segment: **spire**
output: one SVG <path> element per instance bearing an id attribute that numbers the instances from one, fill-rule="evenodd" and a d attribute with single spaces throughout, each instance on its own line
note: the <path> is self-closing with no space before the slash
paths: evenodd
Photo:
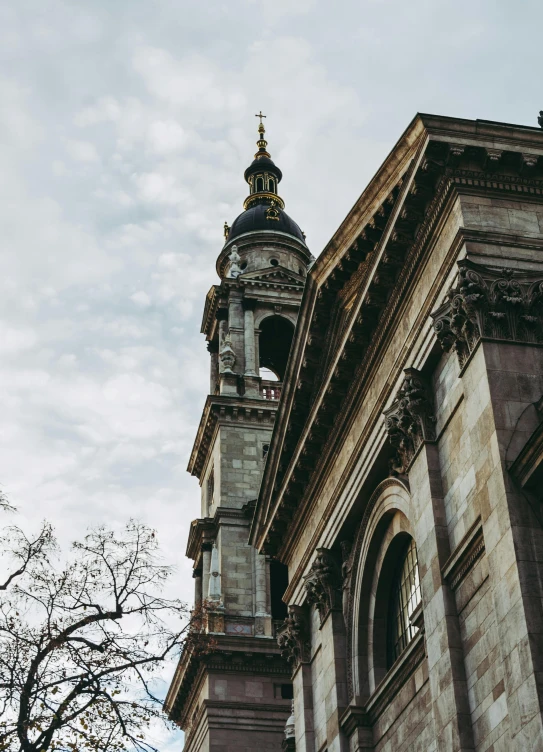
<path id="1" fill-rule="evenodd" d="M 266 117 L 261 111 L 254 116 L 259 118 L 257 145 L 258 149 L 254 156 L 252 164 L 245 170 L 244 177 L 250 188 L 250 194 L 244 202 L 244 208 L 246 209 L 257 204 L 264 204 L 270 206 L 278 206 L 283 210 L 284 202 L 278 195 L 278 184 L 282 178 L 282 172 L 274 163 L 267 149 L 268 143 L 265 137 L 265 127 L 262 119 Z"/>
<path id="2" fill-rule="evenodd" d="M 260 121 L 258 127 L 259 139 L 258 137 L 257 144 L 258 150 L 255 155 L 255 159 L 262 157 L 266 157 L 270 158 L 270 155 L 267 151 L 267 147 L 268 143 L 265 139 L 265 127 L 263 123 L 262 119 L 268 117 L 260 112 L 254 116 L 259 117 Z"/>

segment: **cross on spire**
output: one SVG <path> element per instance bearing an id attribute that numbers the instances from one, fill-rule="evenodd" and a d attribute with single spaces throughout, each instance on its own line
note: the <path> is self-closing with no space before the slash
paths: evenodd
<path id="1" fill-rule="evenodd" d="M 255 114 L 255 117 L 259 117 L 260 119 L 260 125 L 263 125 L 262 120 L 262 118 L 268 117 L 265 115 L 263 115 L 261 111 L 257 114 Z"/>

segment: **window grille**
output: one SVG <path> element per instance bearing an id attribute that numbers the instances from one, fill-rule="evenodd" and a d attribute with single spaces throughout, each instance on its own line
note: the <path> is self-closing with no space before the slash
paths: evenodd
<path id="1" fill-rule="evenodd" d="M 416 544 L 412 539 L 403 558 L 392 588 L 388 629 L 389 635 L 388 644 L 389 666 L 391 666 L 419 631 L 411 622 L 411 616 L 421 601 L 421 595 Z"/>

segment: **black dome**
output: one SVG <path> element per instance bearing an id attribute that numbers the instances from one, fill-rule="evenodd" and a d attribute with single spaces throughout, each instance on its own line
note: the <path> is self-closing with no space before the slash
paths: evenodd
<path id="1" fill-rule="evenodd" d="M 277 231 L 289 234 L 297 238 L 305 244 L 304 236 L 298 225 L 282 210 L 278 207 L 274 207 L 279 215 L 279 219 L 268 219 L 266 215 L 270 208 L 269 205 L 258 204 L 249 208 L 236 218 L 231 227 L 228 235 L 227 242 L 230 242 L 234 238 L 248 232 L 257 231 Z"/>
<path id="2" fill-rule="evenodd" d="M 279 182 L 282 178 L 282 172 L 268 156 L 260 156 L 255 158 L 249 167 L 245 170 L 244 177 L 246 181 L 254 173 L 260 171 L 267 171 L 275 174 Z"/>

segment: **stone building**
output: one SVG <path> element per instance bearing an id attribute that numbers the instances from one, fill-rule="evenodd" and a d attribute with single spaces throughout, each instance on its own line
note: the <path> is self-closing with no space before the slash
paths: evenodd
<path id="1" fill-rule="evenodd" d="M 278 189 L 283 174 L 270 158 L 261 118 L 256 157 L 244 174 L 250 190 L 242 213 L 225 232 L 225 243 L 215 265 L 221 283 L 212 287 L 206 297 L 202 326 L 210 354 L 210 386 L 188 468 L 199 480 L 201 488 L 201 517 L 192 522 L 186 554 L 194 561 L 195 605 L 206 603 L 203 632 L 213 636 L 213 648 L 203 656 L 199 643 L 185 649 L 165 704 L 169 713 L 185 731 L 185 751 L 243 751 L 280 749 L 292 705 L 292 684 L 289 666 L 280 655 L 276 634 L 287 613 L 282 597 L 288 583 L 286 566 L 256 551 L 248 542 L 251 521 L 269 446 L 283 380 L 309 262 L 313 260 L 299 226 L 286 214 Z"/>
<path id="2" fill-rule="evenodd" d="M 189 553 L 205 574 L 201 550 L 231 525 L 230 516 L 240 509 L 239 544 L 221 559 L 224 612 L 211 611 L 209 623 L 223 629 L 216 642 L 252 639 L 228 635 L 227 573 L 237 571 L 242 534 L 248 533 L 247 560 L 267 562 L 244 580 L 256 604 L 278 592 L 287 566 L 288 582 L 282 596 L 289 612 L 282 626 L 275 628 L 273 616 L 246 615 L 255 633 L 265 623 L 260 645 L 267 645 L 276 629 L 281 656 L 269 653 L 276 675 L 256 679 L 264 688 L 293 685 L 294 709 L 284 739 L 269 732 L 269 743 L 223 737 L 231 719 L 196 745 L 187 740 L 189 750 L 295 749 L 299 752 L 502 751 L 543 750 L 543 513 L 541 492 L 543 445 L 543 132 L 537 128 L 418 114 L 307 274 L 302 297 L 303 270 L 288 310 L 298 319 L 285 370 L 271 367 L 282 381 L 280 402 L 262 400 L 275 417 L 273 431 L 264 406 L 256 438 L 269 444 L 266 462 L 254 471 L 256 504 L 250 502 L 253 485 L 238 491 L 234 460 L 243 461 L 244 443 L 223 439 L 215 457 L 233 478 L 221 489 L 224 523 L 218 506 L 193 524 Z M 224 327 L 218 341 L 219 355 L 230 345 L 244 362 L 237 370 L 237 394 L 232 394 L 234 379 L 221 368 L 219 394 L 208 398 L 207 415 L 217 400 L 229 399 L 238 411 L 228 424 L 228 406 L 202 421 L 191 464 L 204 484 L 213 442 L 234 423 L 252 435 L 244 404 L 259 399 L 243 394 L 246 362 L 270 363 L 243 353 L 242 337 Z M 195 659 L 201 673 L 199 696 L 181 691 L 190 660 L 184 656 L 168 697 L 169 714 L 185 723 L 190 713 L 230 716 L 228 701 L 211 694 L 213 653 Z M 227 257 L 233 246 L 230 236 L 217 264 L 224 281 L 208 299 L 203 325 L 209 340 L 221 324 L 211 301 L 240 291 L 253 266 L 230 282 Z M 275 713 L 256 697 L 238 703 L 255 711 L 254 734 L 264 715 L 269 726 L 286 722 L 288 701 L 276 699 Z M 264 259 L 261 225 L 236 238 L 240 260 L 249 246 Z M 301 236 L 288 242 L 293 264 L 281 259 L 282 272 L 292 275 L 307 249 Z M 240 329 L 241 313 L 229 314 L 230 329 Z M 245 676 L 231 660 L 233 686 Z M 244 319 L 245 344 L 248 326 L 259 327 L 255 306 L 254 321 Z"/>

